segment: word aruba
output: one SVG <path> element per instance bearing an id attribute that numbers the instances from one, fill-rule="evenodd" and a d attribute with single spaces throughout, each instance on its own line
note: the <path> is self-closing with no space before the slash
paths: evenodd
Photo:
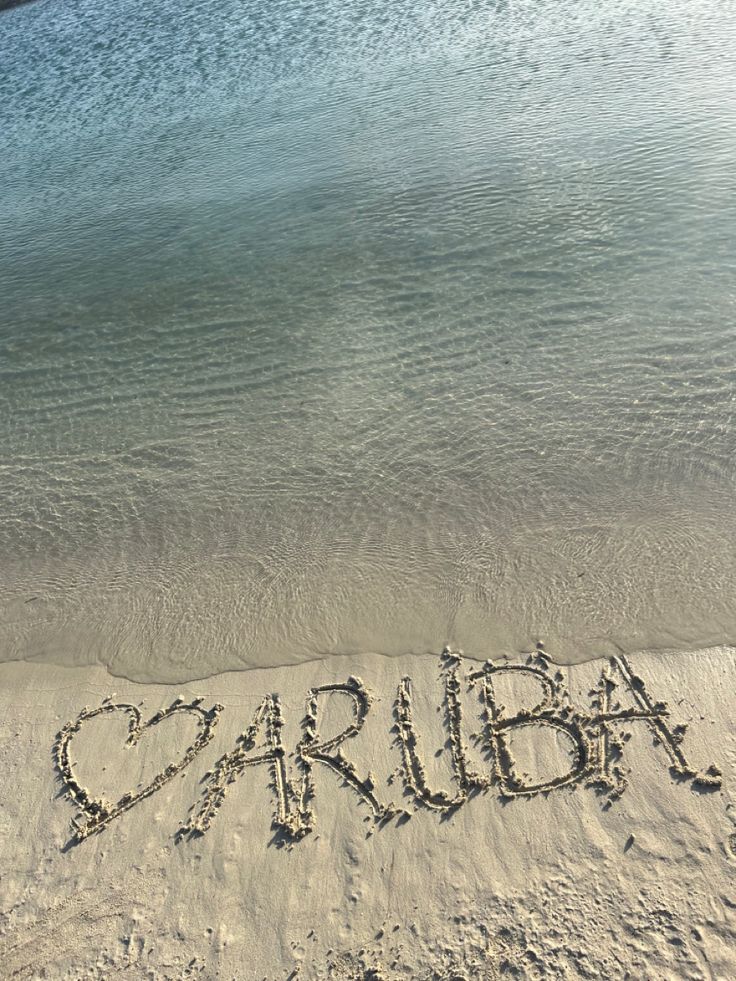
<path id="1" fill-rule="evenodd" d="M 625 790 L 624 747 L 634 722 L 647 726 L 666 757 L 672 775 L 712 789 L 720 786 L 721 771 L 713 764 L 699 773 L 689 764 L 682 747 L 686 725 L 670 726 L 668 705 L 651 698 L 642 679 L 635 675 L 625 657 L 613 657 L 592 692 L 591 710 L 573 708 L 560 671 L 553 675 L 541 644 L 525 665 L 486 664 L 464 674 L 462 656 L 446 647 L 441 656 L 446 729 L 455 787 L 453 794 L 429 785 L 413 713 L 411 679 L 405 676 L 399 683 L 394 706 L 394 726 L 405 790 L 419 804 L 445 813 L 464 805 L 470 795 L 495 789 L 504 798 L 532 796 L 583 783 L 607 797 L 606 807 Z M 329 684 L 309 689 L 301 736 L 295 751 L 295 773 L 290 774 L 282 738 L 283 718 L 279 695 L 265 695 L 247 729 L 238 737 L 235 747 L 223 756 L 206 776 L 203 797 L 176 837 L 207 833 L 224 801 L 227 789 L 248 767 L 265 766 L 270 772 L 275 807 L 273 825 L 280 842 L 296 841 L 315 829 L 313 768 L 319 764 L 333 770 L 369 808 L 378 823 L 409 816 L 406 810 L 380 800 L 372 774 L 363 776 L 344 754 L 342 746 L 360 733 L 371 707 L 371 696 L 360 678 L 352 677 L 345 684 Z M 223 707 L 218 704 L 204 710 L 201 698 L 185 704 L 181 699 L 143 723 L 136 705 L 106 701 L 96 709 L 85 708 L 75 720 L 64 724 L 55 743 L 55 762 L 66 793 L 82 813 L 72 821 L 72 845 L 103 829 L 115 818 L 164 786 L 178 773 L 185 769 L 211 740 Z M 177 762 L 171 763 L 144 788 L 122 796 L 115 804 L 93 796 L 77 779 L 70 751 L 73 739 L 87 720 L 110 713 L 123 713 L 128 718 L 127 746 L 135 746 L 146 731 L 178 712 L 196 716 L 198 735 Z M 553 730 L 569 742 L 568 770 L 537 782 L 519 771 L 512 752 L 512 733 L 528 728 Z M 497 698 L 496 681 L 503 676 L 531 678 L 540 689 L 540 701 L 533 707 L 509 715 Z M 481 729 L 476 737 L 488 761 L 487 772 L 478 772 L 471 764 L 463 731 L 463 684 L 480 699 Z M 319 732 L 320 702 L 335 694 L 349 699 L 352 722 L 336 735 L 324 739 Z M 627 692 L 631 707 L 623 708 L 616 694 Z"/>

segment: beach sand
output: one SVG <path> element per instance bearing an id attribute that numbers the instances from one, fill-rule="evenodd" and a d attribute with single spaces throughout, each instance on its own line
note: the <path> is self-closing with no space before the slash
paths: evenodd
<path id="1" fill-rule="evenodd" d="M 559 668 L 537 652 L 512 663 L 527 670 L 495 671 L 466 656 L 336 657 L 303 665 L 226 674 L 180 687 L 132 684 L 102 670 L 18 663 L 0 665 L 0 750 L 4 777 L 0 800 L 0 975 L 4 978 L 442 979 L 531 978 L 732 978 L 736 976 L 736 740 L 732 718 L 736 649 L 720 648 L 689 653 L 650 653 Z"/>

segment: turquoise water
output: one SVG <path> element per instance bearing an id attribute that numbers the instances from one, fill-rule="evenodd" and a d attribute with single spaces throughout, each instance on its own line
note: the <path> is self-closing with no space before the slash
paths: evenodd
<path id="1" fill-rule="evenodd" d="M 736 356 L 736 7 L 719 2 L 322 3 L 210 2 L 99 3 L 42 1 L 0 13 L 0 657 L 103 664 L 128 677 L 178 681 L 224 669 L 281 663 L 351 651 L 436 651 L 448 640 L 481 657 L 524 649 L 541 637 L 561 660 L 576 661 L 617 649 L 695 647 L 736 638 L 735 464 Z"/>

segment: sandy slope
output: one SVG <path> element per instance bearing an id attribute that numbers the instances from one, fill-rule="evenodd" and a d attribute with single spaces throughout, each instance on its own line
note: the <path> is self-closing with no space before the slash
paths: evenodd
<path id="1" fill-rule="evenodd" d="M 736 978 L 736 744 L 733 721 L 736 650 L 723 648 L 689 654 L 639 655 L 628 663 L 645 684 L 644 693 L 614 665 L 609 685 L 598 686 L 605 661 L 558 670 L 535 658 L 530 671 L 467 677 L 483 667 L 478 662 L 426 657 L 355 657 L 216 677 L 184 688 L 131 684 L 96 670 L 13 664 L 0 667 L 0 752 L 4 777 L 0 798 L 0 974 L 1 978 L 474 979 L 503 977 L 598 978 Z M 545 715 L 518 715 L 539 703 L 544 688 L 551 699 Z M 140 731 L 125 745 L 136 712 L 121 705 L 140 706 Z M 184 700 L 156 724 L 144 724 L 179 697 Z M 344 685 L 309 702 L 310 687 Z M 91 713 L 109 697 L 108 708 L 75 724 L 86 705 Z"/>

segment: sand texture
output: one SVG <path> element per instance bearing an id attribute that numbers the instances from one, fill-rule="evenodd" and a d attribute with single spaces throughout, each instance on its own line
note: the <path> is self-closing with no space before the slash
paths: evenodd
<path id="1" fill-rule="evenodd" d="M 223 675 L 178 688 L 113 679 L 103 668 L 61 668 L 19 663 L 0 666 L 0 763 L 0 976 L 4 979 L 346 979 L 642 978 L 736 978 L 736 738 L 732 719 L 736 649 L 719 648 L 691 653 L 634 655 L 561 668 L 549 663 L 543 648 L 514 662 L 481 662 L 453 654 L 389 658 L 367 655 Z"/>

